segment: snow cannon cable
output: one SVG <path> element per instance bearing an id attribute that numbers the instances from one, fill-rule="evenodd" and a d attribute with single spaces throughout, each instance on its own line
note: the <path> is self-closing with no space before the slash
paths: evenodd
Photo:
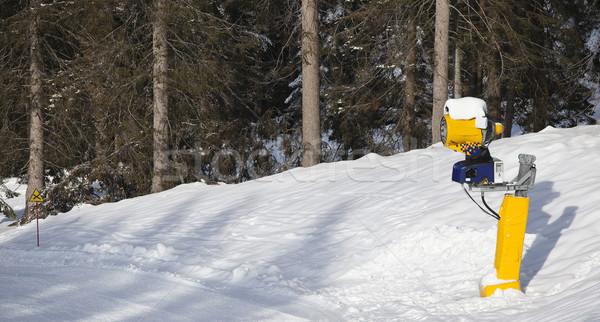
<path id="1" fill-rule="evenodd" d="M 520 290 L 519 274 L 528 213 L 529 199 L 526 192 L 534 187 L 536 172 L 535 155 L 519 154 L 519 172 L 516 178 L 508 182 L 503 181 L 504 164 L 501 160 L 492 157 L 488 147 L 492 140 L 503 131 L 503 125 L 494 122 L 487 116 L 487 107 L 485 101 L 472 97 L 467 97 L 458 99 L 450 99 L 445 103 L 443 116 L 440 122 L 441 139 L 445 147 L 465 154 L 465 160 L 453 164 L 452 181 L 460 183 L 469 197 L 482 211 L 498 220 L 498 228 L 495 261 L 494 266 L 495 270 L 483 278 L 480 283 L 480 293 L 482 297 L 487 297 L 500 290 L 514 289 Z M 506 193 L 498 214 L 486 203 L 483 193 L 501 191 Z M 468 185 L 468 190 L 481 193 L 482 201 L 489 212 L 476 202 L 463 185 Z"/>
<path id="2" fill-rule="evenodd" d="M 481 207 L 469 193 L 463 184 L 463 189 L 469 198 L 486 214 L 492 217 L 497 220 L 500 220 L 500 215 L 493 210 L 486 202 L 483 193 L 482 194 L 482 201 L 487 209 L 489 209 L 487 211 Z"/>

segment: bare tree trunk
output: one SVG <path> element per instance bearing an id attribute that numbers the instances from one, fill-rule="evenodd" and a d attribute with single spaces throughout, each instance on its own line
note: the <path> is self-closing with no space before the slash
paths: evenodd
<path id="1" fill-rule="evenodd" d="M 487 74 L 487 84 L 484 95 L 485 96 L 489 114 L 492 120 L 497 122 L 501 122 L 500 103 L 501 105 L 500 94 L 500 74 L 497 65 L 493 57 L 489 57 L 488 69 Z"/>
<path id="2" fill-rule="evenodd" d="M 455 44 L 454 57 L 454 98 L 461 98 L 462 96 L 461 72 L 462 52 L 458 43 Z"/>
<path id="3" fill-rule="evenodd" d="M 485 97 L 484 76 L 484 61 L 485 55 L 483 51 L 479 51 L 477 55 L 477 61 L 478 63 L 476 71 L 477 79 L 476 86 L 476 90 L 477 96 L 482 95 Z M 477 24 L 481 30 L 485 30 L 486 26 L 485 21 L 483 17 L 486 17 L 485 10 L 487 6 L 487 0 L 479 0 L 479 6 L 481 18 Z"/>
<path id="4" fill-rule="evenodd" d="M 548 112 L 547 108 L 550 95 L 549 92 L 548 86 L 544 85 L 539 89 L 534 101 L 533 110 L 533 131 L 536 132 L 540 131 L 545 128 L 548 124 Z M 544 75 L 541 75 L 542 71 L 538 71 L 537 79 L 544 79 Z"/>
<path id="5" fill-rule="evenodd" d="M 458 0 L 454 2 L 454 10 L 450 13 L 452 14 L 451 19 L 455 21 L 454 30 L 455 37 L 454 44 L 454 63 L 453 98 L 460 98 L 463 96 L 462 75 L 462 67 L 463 53 L 461 47 L 462 32 L 461 31 L 461 25 L 462 20 L 459 14 L 460 10 L 464 9 L 464 4 L 462 0 Z"/>
<path id="6" fill-rule="evenodd" d="M 494 121 L 501 122 L 501 85 L 502 67 L 500 62 L 501 56 L 500 58 L 501 53 L 496 50 L 494 45 L 497 44 L 496 36 L 492 33 L 489 37 L 490 46 L 490 50 L 485 51 L 484 58 L 487 71 L 487 80 L 484 92 L 484 96 L 487 102 L 488 112 L 491 117 Z M 482 15 L 485 16 L 485 12 L 488 12 L 487 21 L 488 28 L 493 28 L 497 25 L 499 20 L 495 11 L 489 7 L 485 0 L 481 0 L 480 6 L 481 6 Z"/>
<path id="7" fill-rule="evenodd" d="M 514 110 L 516 91 L 514 87 L 510 86 L 507 91 L 507 101 L 504 125 L 503 137 L 511 137 L 512 130 L 512 126 L 514 121 Z"/>
<path id="8" fill-rule="evenodd" d="M 435 25 L 434 58 L 433 102 L 432 119 L 432 143 L 436 143 L 441 141 L 440 132 L 440 120 L 443 115 L 443 107 L 448 97 L 448 46 L 449 24 L 449 0 L 436 0 Z"/>
<path id="9" fill-rule="evenodd" d="M 412 120 L 414 116 L 416 87 L 415 83 L 416 63 L 416 47 L 417 43 L 416 34 L 416 24 L 414 19 L 411 19 L 408 26 L 408 40 L 409 48 L 406 60 L 406 79 L 405 88 L 406 92 L 405 107 L 405 112 L 402 119 L 402 131 L 403 151 L 405 152 L 410 151 L 411 147 L 412 131 Z"/>
<path id="10" fill-rule="evenodd" d="M 94 125 L 97 131 L 98 135 L 95 142 L 95 151 L 96 153 L 95 158 L 98 160 L 106 160 L 108 152 L 107 150 L 106 143 L 108 141 L 108 137 L 106 133 L 106 130 L 108 126 L 108 114 L 100 112 L 97 117 L 94 121 Z"/>
<path id="11" fill-rule="evenodd" d="M 153 155 L 153 160 L 154 168 L 151 191 L 154 193 L 162 191 L 165 187 L 164 177 L 168 170 L 168 139 L 169 135 L 168 116 L 167 70 L 167 49 L 166 28 L 164 23 L 163 16 L 165 9 L 166 0 L 155 0 L 154 5 L 154 14 L 152 22 L 153 28 L 153 54 L 154 58 L 153 69 L 153 110 L 154 114 L 153 121 L 154 136 Z"/>
<path id="12" fill-rule="evenodd" d="M 35 217 L 35 211 L 29 200 L 35 190 L 42 192 L 44 187 L 44 173 L 43 150 L 44 135 L 43 126 L 42 101 L 42 66 L 40 42 L 38 33 L 39 15 L 36 11 L 39 9 L 37 1 L 31 0 L 30 7 L 33 8 L 33 16 L 29 26 L 30 58 L 30 93 L 31 97 L 30 108 L 30 133 L 29 144 L 30 150 L 28 174 L 28 184 L 26 194 L 26 207 L 25 212 L 20 220 L 20 224 L 24 224 L 32 221 Z"/>
<path id="13" fill-rule="evenodd" d="M 481 56 L 481 54 L 479 54 L 477 59 L 478 59 L 477 67 L 476 72 L 475 89 L 475 93 L 477 93 L 473 96 L 478 96 L 483 94 L 483 60 Z"/>
<path id="14" fill-rule="evenodd" d="M 303 0 L 302 3 L 302 144 L 303 148 L 302 159 L 302 164 L 305 168 L 320 163 L 321 153 L 321 141 L 320 120 L 319 97 L 319 89 L 320 85 L 319 81 L 318 36 L 318 9 L 317 11 L 318 0 Z"/>

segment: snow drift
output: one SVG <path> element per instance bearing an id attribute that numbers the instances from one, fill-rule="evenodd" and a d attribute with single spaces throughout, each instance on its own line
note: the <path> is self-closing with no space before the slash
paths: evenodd
<path id="1" fill-rule="evenodd" d="M 35 321 L 44 320 L 473 320 L 491 319 L 548 320 L 582 320 L 598 318 L 600 314 L 600 126 L 582 126 L 570 129 L 547 128 L 541 132 L 492 142 L 490 152 L 505 162 L 505 178 L 513 178 L 518 173 L 518 153 L 535 154 L 538 171 L 535 188 L 528 193 L 531 199 L 521 272 L 524 293 L 512 290 L 486 298 L 479 298 L 478 281 L 493 268 L 497 221 L 483 214 L 451 179 L 452 164 L 464 156 L 438 145 L 389 157 L 370 154 L 358 160 L 325 164 L 305 169 L 298 169 L 237 185 L 210 186 L 199 183 L 182 185 L 165 192 L 98 206 L 85 205 L 40 222 L 40 248 L 36 248 L 36 223 L 0 233 L 0 310 L 3 320 Z M 488 203 L 498 210 L 502 194 L 486 194 Z"/>

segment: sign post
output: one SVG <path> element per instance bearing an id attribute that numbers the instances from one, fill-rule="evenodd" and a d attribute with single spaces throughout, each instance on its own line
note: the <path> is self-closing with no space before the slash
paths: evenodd
<path id="1" fill-rule="evenodd" d="M 35 202 L 36 204 L 36 215 L 37 233 L 37 247 L 39 247 L 39 202 L 43 202 L 43 199 L 40 193 L 36 188 L 29 199 L 30 202 Z"/>

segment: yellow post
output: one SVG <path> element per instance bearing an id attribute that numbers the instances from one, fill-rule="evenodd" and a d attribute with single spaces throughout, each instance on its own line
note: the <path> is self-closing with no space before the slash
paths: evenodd
<path id="1" fill-rule="evenodd" d="M 494 266 L 496 270 L 496 279 L 492 279 L 492 283 L 486 286 L 484 280 L 480 285 L 480 293 L 483 298 L 492 295 L 498 289 L 506 290 L 510 288 L 520 290 L 519 274 L 528 213 L 529 198 L 516 196 L 507 194 L 504 198 L 499 214 L 500 218 L 498 226 L 497 242 Z"/>

